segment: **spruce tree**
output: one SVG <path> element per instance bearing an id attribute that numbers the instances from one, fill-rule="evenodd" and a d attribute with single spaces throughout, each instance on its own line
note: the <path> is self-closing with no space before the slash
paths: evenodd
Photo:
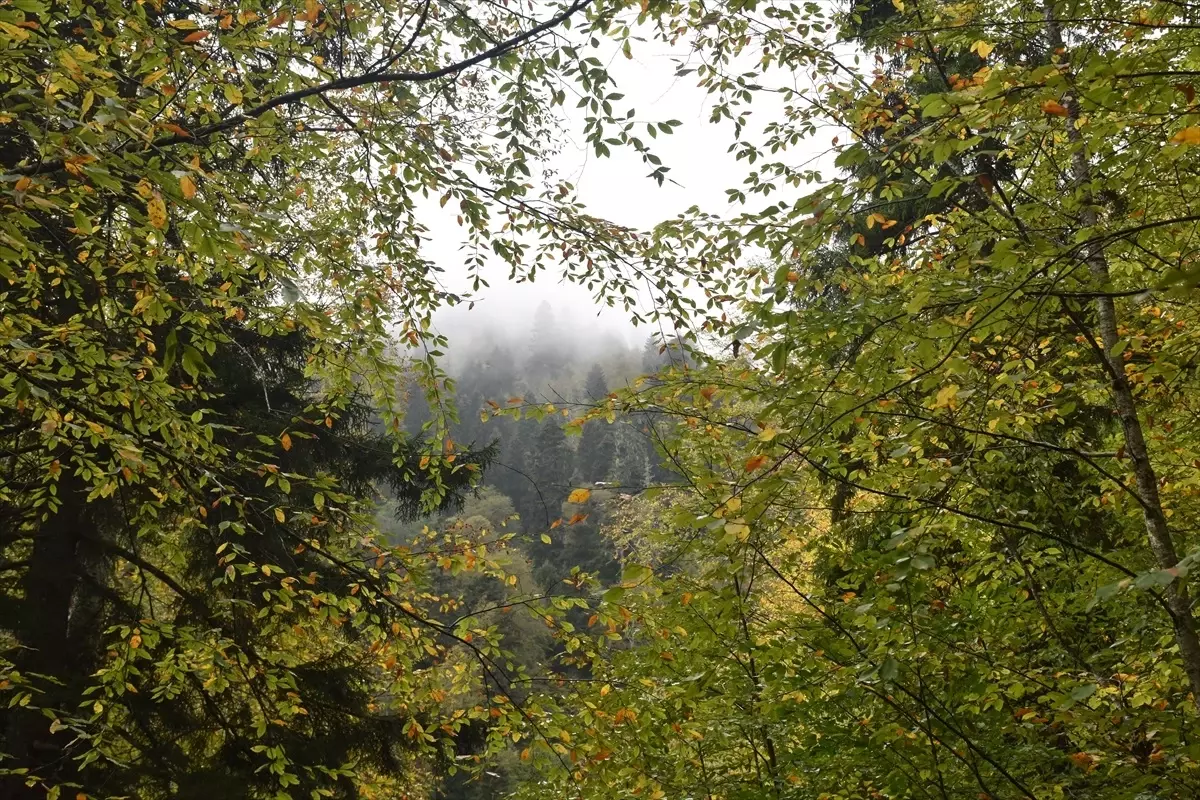
<path id="1" fill-rule="evenodd" d="M 608 480 L 613 470 L 616 449 L 614 427 L 606 421 L 597 419 L 587 422 L 583 427 L 576 460 L 580 481 L 589 484 Z M 608 395 L 608 388 L 605 375 L 599 365 L 594 365 L 588 374 L 585 385 L 585 403 L 603 403 Z"/>

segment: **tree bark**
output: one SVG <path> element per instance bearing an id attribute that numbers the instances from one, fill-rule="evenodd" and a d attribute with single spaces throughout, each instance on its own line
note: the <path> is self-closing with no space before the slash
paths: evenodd
<path id="1" fill-rule="evenodd" d="M 10 709 L 4 728 L 5 738 L 3 749 L 12 758 L 8 766 L 28 768 L 29 775 L 60 781 L 74 774 L 73 763 L 65 748 L 73 735 L 68 731 L 50 733 L 51 719 L 42 713 L 42 709 L 57 709 L 66 714 L 75 714 L 78 699 L 72 697 L 74 655 L 69 647 L 71 614 L 78 582 L 78 554 L 81 526 L 85 524 L 83 498 L 75 478 L 64 476 L 57 487 L 63 505 L 36 531 L 28 567 L 21 583 L 24 596 L 21 615 L 15 626 L 20 648 L 14 658 L 16 671 L 39 690 L 28 706 Z M 27 787 L 23 776 L 0 778 L 0 798 L 45 798 L 45 789 Z"/>
<path id="2" fill-rule="evenodd" d="M 1087 244 L 1080 254 L 1094 283 L 1096 320 L 1102 346 L 1098 356 L 1109 375 L 1114 409 L 1122 428 L 1126 455 L 1130 458 L 1151 552 L 1160 570 L 1177 566 L 1179 558 L 1160 498 L 1158 480 L 1146 441 L 1133 391 L 1116 351 L 1120 341 L 1117 310 L 1114 299 L 1109 292 L 1110 270 L 1103 247 L 1099 243 Z M 1200 708 L 1200 640 L 1187 588 L 1182 580 L 1175 580 L 1164 589 L 1164 598 L 1171 614 L 1176 640 L 1193 695 L 1193 702 Z M 1099 220 L 1091 192 L 1092 170 L 1083 136 L 1076 123 L 1081 117 L 1078 98 L 1072 93 L 1063 100 L 1067 111 L 1067 139 L 1074 148 L 1071 158 L 1071 179 L 1076 191 L 1081 193 L 1081 210 L 1078 217 L 1082 228 L 1092 228 Z M 1054 13 L 1053 2 L 1044 5 L 1048 33 L 1052 50 L 1066 53 L 1061 31 Z"/>

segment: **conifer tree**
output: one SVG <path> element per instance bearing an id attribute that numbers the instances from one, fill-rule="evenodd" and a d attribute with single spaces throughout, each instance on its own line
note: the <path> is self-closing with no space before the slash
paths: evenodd
<path id="1" fill-rule="evenodd" d="M 582 482 L 589 484 L 608 480 L 613 470 L 616 449 L 614 426 L 605 420 L 593 420 L 584 424 L 578 447 L 577 460 L 578 473 Z M 588 373 L 584 389 L 586 403 L 603 403 L 609 392 L 605 375 L 599 365 L 595 365 Z"/>

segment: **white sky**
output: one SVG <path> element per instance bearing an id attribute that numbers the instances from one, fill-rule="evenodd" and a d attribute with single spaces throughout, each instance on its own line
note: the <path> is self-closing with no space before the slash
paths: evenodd
<path id="1" fill-rule="evenodd" d="M 625 226 L 645 230 L 696 205 L 711 213 L 723 214 L 731 210 L 724 190 L 740 185 L 747 167 L 727 151 L 734 135 L 731 122 L 710 123 L 711 100 L 694 73 L 676 78 L 677 61 L 688 54 L 685 48 L 671 48 L 659 42 L 635 45 L 629 60 L 614 47 L 608 65 L 618 91 L 626 94 L 621 103 L 638 110 L 635 118 L 644 122 L 678 120 L 684 123 L 672 134 L 650 139 L 642 127 L 638 134 L 671 169 L 663 186 L 647 176 L 651 169 L 634 151 L 615 147 L 610 158 L 597 158 L 583 142 L 583 113 L 567 101 L 569 143 L 552 163 L 564 179 L 573 182 L 590 213 Z M 623 311 L 598 307 L 584 288 L 562 282 L 552 272 L 542 273 L 535 284 L 512 284 L 502 279 L 501 268 L 487 276 L 492 286 L 482 291 L 484 299 L 468 313 L 463 306 L 438 316 L 439 329 L 462 343 L 469 341 L 470 331 L 485 327 L 490 320 L 532 319 L 535 308 L 545 299 L 558 308 L 589 309 L 598 316 L 595 325 L 605 332 L 614 332 L 638 348 L 651 331 L 631 327 Z M 434 240 L 431 255 L 446 271 L 447 285 L 458 291 L 455 281 L 464 278 L 458 246 L 462 236 L 451 218 L 431 225 Z M 780 107 L 765 96 L 755 104 L 755 128 L 766 124 Z M 802 160 L 804 151 L 796 149 L 792 157 Z"/>

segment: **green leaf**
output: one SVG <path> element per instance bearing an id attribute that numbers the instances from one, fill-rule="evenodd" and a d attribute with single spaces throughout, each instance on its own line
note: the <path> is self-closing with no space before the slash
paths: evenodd
<path id="1" fill-rule="evenodd" d="M 206 368 L 203 356 L 199 350 L 191 345 L 183 345 L 182 364 L 185 371 L 194 381 L 206 372 Z"/>

